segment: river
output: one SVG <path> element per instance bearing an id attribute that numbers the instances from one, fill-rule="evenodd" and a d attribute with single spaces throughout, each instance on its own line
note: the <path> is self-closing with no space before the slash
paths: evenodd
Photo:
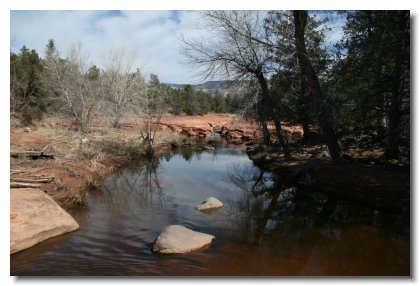
<path id="1" fill-rule="evenodd" d="M 281 177 L 263 172 L 252 164 L 243 150 L 234 146 L 221 144 L 217 149 L 194 152 L 188 149 L 174 153 L 169 153 L 150 162 L 139 162 L 106 178 L 102 190 L 91 193 L 86 207 L 70 211 L 80 225 L 80 230 L 53 238 L 11 256 L 11 275 L 20 276 L 109 276 L 214 276 L 238 275 L 245 276 L 298 276 L 331 275 L 360 276 L 369 275 L 410 276 L 410 219 L 358 206 L 317 193 L 298 189 L 294 186 L 283 183 Z M 208 249 L 186 255 L 159 255 L 151 252 L 152 246 L 163 227 L 170 224 L 180 224 L 194 230 L 214 235 L 216 239 Z M 224 207 L 208 214 L 198 211 L 193 207 L 212 195 L 224 203 Z"/>

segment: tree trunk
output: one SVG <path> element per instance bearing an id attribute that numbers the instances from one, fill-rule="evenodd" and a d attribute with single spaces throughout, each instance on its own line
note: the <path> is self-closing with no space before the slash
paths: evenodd
<path id="1" fill-rule="evenodd" d="M 294 11 L 293 12 L 295 30 L 295 40 L 298 59 L 301 68 L 308 80 L 312 94 L 317 98 L 319 111 L 318 118 L 324 140 L 329 150 L 333 162 L 338 163 L 342 163 L 342 152 L 331 124 L 329 105 L 322 92 L 318 78 L 313 68 L 306 51 L 304 38 L 304 34 L 308 16 L 306 11 Z"/>
<path id="2" fill-rule="evenodd" d="M 271 142 L 270 138 L 271 136 L 269 130 L 267 126 L 267 121 L 264 119 L 261 120 L 261 121 L 263 133 L 263 139 L 264 145 L 265 145 L 269 146 L 270 144 L 270 140 Z"/>
<path id="3" fill-rule="evenodd" d="M 120 116 L 118 113 L 114 119 L 113 126 L 113 128 L 119 129 L 121 127 L 120 122 Z"/>
<path id="4" fill-rule="evenodd" d="M 119 129 L 121 127 L 120 123 L 121 113 L 121 109 L 119 105 L 116 105 L 115 110 L 116 108 L 116 113 L 113 124 L 113 128 Z"/>
<path id="5" fill-rule="evenodd" d="M 388 117 L 389 121 L 386 143 L 385 155 L 388 160 L 395 159 L 399 157 L 400 150 L 399 149 L 401 142 L 401 130 L 402 108 L 402 101 L 403 99 L 405 82 L 404 77 L 404 72 L 405 68 L 409 68 L 409 55 L 407 58 L 407 67 L 405 63 L 405 57 L 407 49 L 410 44 L 406 39 L 406 35 L 410 32 L 407 32 L 398 34 L 397 41 L 398 45 L 395 46 L 393 50 L 393 56 L 395 63 L 392 79 L 391 98 Z M 396 23 L 401 31 L 405 31 L 407 23 L 409 20 L 409 11 L 400 11 L 397 23 Z"/>
<path id="6" fill-rule="evenodd" d="M 282 145 L 284 153 L 286 158 L 290 158 L 291 156 L 291 151 L 287 137 L 284 131 L 282 130 L 280 121 L 276 119 L 273 120 L 276 128 L 276 132 L 281 145 Z"/>
<path id="7" fill-rule="evenodd" d="M 152 158 L 153 158 L 154 153 L 153 142 L 151 139 L 146 142 L 146 154 L 149 159 Z"/>
<path id="8" fill-rule="evenodd" d="M 303 118 L 301 124 L 302 124 L 303 132 L 303 141 L 307 142 L 309 139 L 309 132 L 310 134 L 309 124 L 307 118 Z"/>
<path id="9" fill-rule="evenodd" d="M 388 160 L 397 159 L 399 154 L 400 136 L 400 132 L 399 128 L 400 124 L 400 114 L 399 109 L 391 105 L 391 109 L 389 115 L 389 123 L 387 135 L 386 145 L 386 149 L 385 153 Z"/>
<path id="10" fill-rule="evenodd" d="M 398 67 L 396 73 L 394 77 L 395 79 L 392 90 L 390 106 L 388 114 L 388 123 L 389 123 L 387 132 L 386 145 L 385 155 L 388 160 L 397 159 L 399 155 L 399 150 L 401 135 L 400 137 L 401 109 L 401 102 L 400 97 L 402 86 L 400 74 Z"/>
<path id="11" fill-rule="evenodd" d="M 303 107 L 299 111 L 299 117 L 303 130 L 303 141 L 308 141 L 309 139 L 309 118 L 308 114 L 307 101 L 304 101 Z M 305 97 L 306 88 L 305 90 L 305 75 L 302 70 L 300 73 L 300 87 L 299 96 L 303 101 Z"/>
<path id="12" fill-rule="evenodd" d="M 287 158 L 291 157 L 291 153 L 289 144 L 283 130 L 282 130 L 280 121 L 276 117 L 274 110 L 275 108 L 275 104 L 272 99 L 270 95 L 268 87 L 267 82 L 263 74 L 260 70 L 257 70 L 255 74 L 258 80 L 261 89 L 262 105 L 262 113 L 268 113 L 274 121 L 278 138 L 280 143 Z M 265 127 L 267 131 L 269 136 L 268 128 L 265 123 Z M 264 124 L 263 126 L 263 133 L 264 131 Z M 268 114 L 264 114 L 265 117 Z"/>

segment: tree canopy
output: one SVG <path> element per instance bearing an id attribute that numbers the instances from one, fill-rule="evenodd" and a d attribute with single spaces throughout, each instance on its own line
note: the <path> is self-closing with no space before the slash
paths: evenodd
<path id="1" fill-rule="evenodd" d="M 370 137 L 371 146 L 384 148 L 388 161 L 410 155 L 410 11 L 346 11 L 316 12 L 296 11 L 203 11 L 199 26 L 215 36 L 205 39 L 183 36 L 181 40 L 183 53 L 188 64 L 202 71 L 203 80 L 215 77 L 223 77 L 234 87 L 228 91 L 197 90 L 187 84 L 180 88 L 173 88 L 161 82 L 157 74 L 147 76 L 133 66 L 134 60 L 129 54 L 118 51 L 108 52 L 103 63 L 92 63 L 80 47 L 75 46 L 63 57 L 56 48 L 54 40 L 48 40 L 43 58 L 35 51 L 23 46 L 18 53 L 10 52 L 10 89 L 11 111 L 14 115 L 19 114 L 23 125 L 31 124 L 33 120 L 40 120 L 45 112 L 64 112 L 73 116 L 83 129 L 93 115 L 99 112 L 108 114 L 115 127 L 119 127 L 120 116 L 142 110 L 141 114 L 157 113 L 163 110 L 167 113 L 193 115 L 209 113 L 236 113 L 259 121 L 264 132 L 264 144 L 280 144 L 288 157 L 296 146 L 290 146 L 283 126 L 284 122 L 303 125 L 304 141 L 312 138 L 311 133 L 319 131 L 318 141 L 327 145 L 334 161 L 339 161 L 351 140 L 354 146 L 361 137 Z M 335 24 L 332 19 L 338 15 L 345 19 L 340 40 L 335 43 L 327 42 L 328 27 Z M 268 122 L 273 122 L 275 126 L 274 134 L 268 130 Z"/>

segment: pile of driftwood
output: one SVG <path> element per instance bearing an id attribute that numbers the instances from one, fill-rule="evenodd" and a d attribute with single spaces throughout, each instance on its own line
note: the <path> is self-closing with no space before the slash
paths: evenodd
<path id="1" fill-rule="evenodd" d="M 37 188 L 41 187 L 43 183 L 48 183 L 54 180 L 54 176 L 53 176 L 49 174 L 33 174 L 25 170 L 11 170 L 10 179 L 10 188 Z"/>

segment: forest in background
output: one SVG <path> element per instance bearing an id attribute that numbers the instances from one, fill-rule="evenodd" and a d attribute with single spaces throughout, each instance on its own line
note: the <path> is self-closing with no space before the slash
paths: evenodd
<path id="1" fill-rule="evenodd" d="M 318 130 L 329 150 L 334 162 L 343 161 L 342 149 L 355 144 L 368 148 L 384 148 L 387 161 L 410 157 L 410 11 L 345 11 L 326 13 L 308 13 L 304 11 L 271 11 L 262 16 L 256 11 L 203 11 L 204 27 L 216 33 L 219 38 L 203 40 L 185 37 L 181 39 L 183 52 L 191 67 L 204 68 L 203 79 L 221 75 L 233 82 L 235 92 L 225 95 L 194 90 L 190 84 L 178 90 L 160 82 L 157 75 L 146 76 L 139 68 L 133 66 L 133 56 L 122 50 L 109 51 L 102 63 L 92 63 L 80 45 L 74 45 L 64 57 L 56 48 L 53 39 L 48 42 L 42 56 L 36 51 L 23 46 L 19 53 L 10 52 L 10 111 L 25 127 L 42 118 L 46 114 L 61 114 L 74 118 L 80 131 L 85 131 L 93 117 L 99 114 L 108 116 L 113 127 L 118 128 L 121 117 L 128 115 L 156 118 L 167 113 L 192 115 L 212 112 L 221 113 L 235 113 L 259 121 L 264 132 L 264 144 L 269 145 L 276 141 L 281 145 L 285 153 L 289 155 L 293 152 L 282 128 L 282 122 L 302 125 L 304 132 L 304 140 L 311 140 L 311 132 Z M 342 38 L 333 45 L 328 45 L 325 40 L 329 25 L 336 24 L 335 15 L 340 15 L 345 18 Z M 275 136 L 268 131 L 267 123 L 273 121 L 277 130 Z"/>

